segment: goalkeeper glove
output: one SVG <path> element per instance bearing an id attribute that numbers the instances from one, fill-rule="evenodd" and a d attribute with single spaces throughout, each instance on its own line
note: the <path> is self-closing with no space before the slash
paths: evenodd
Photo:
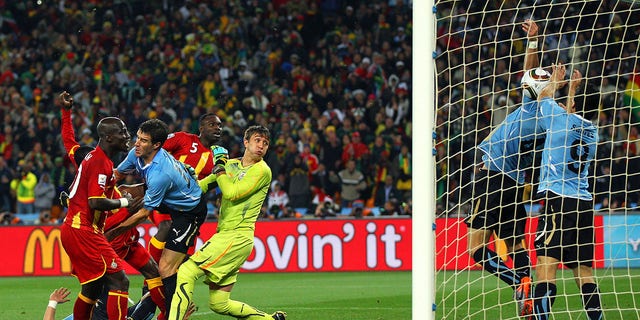
<path id="1" fill-rule="evenodd" d="M 228 159 L 228 150 L 225 148 L 221 146 L 212 146 L 211 148 L 213 155 L 214 166 L 215 165 L 225 165 Z"/>

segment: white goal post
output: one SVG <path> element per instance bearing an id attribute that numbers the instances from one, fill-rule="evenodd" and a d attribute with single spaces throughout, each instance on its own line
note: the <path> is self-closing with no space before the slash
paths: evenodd
<path id="1" fill-rule="evenodd" d="M 435 153 L 435 180 L 414 193 L 414 206 L 429 209 L 426 197 L 435 196 L 435 208 L 427 214 L 433 217 L 418 221 L 419 214 L 414 215 L 414 242 L 414 261 L 419 254 L 431 257 L 424 249 L 435 250 L 435 262 L 414 263 L 414 278 L 419 267 L 434 267 L 435 297 L 424 291 L 417 298 L 414 279 L 414 320 L 431 312 L 430 301 L 423 300 L 433 298 L 435 319 L 519 319 L 512 289 L 498 278 L 481 269 L 467 253 L 467 227 L 464 220 L 472 211 L 473 183 L 482 160 L 482 153 L 477 147 L 511 112 L 522 104 L 521 80 L 528 37 L 520 26 L 527 19 L 532 19 L 539 27 L 539 63 L 549 71 L 552 64 L 563 63 L 567 68 L 567 78 L 575 68 L 582 73 L 584 79 L 575 97 L 576 109 L 596 125 L 598 132 L 597 152 L 589 171 L 589 190 L 593 196 L 595 233 L 594 271 L 605 319 L 640 319 L 640 1 L 621 0 L 601 1 L 535 0 L 471 1 L 435 1 L 434 9 L 416 6 L 414 10 L 416 59 L 433 58 L 434 69 L 424 65 L 413 73 L 426 96 L 415 95 L 414 108 L 430 107 L 434 99 L 436 114 L 422 113 L 415 122 L 416 150 L 428 151 L 420 163 L 415 155 L 415 169 L 428 162 L 432 146 Z M 557 275 L 557 296 L 551 312 L 551 319 L 587 319 L 582 305 L 581 294 L 570 271 L 561 267 Z M 544 200 L 536 197 L 535 178 L 525 183 L 524 203 L 528 213 L 524 240 L 534 265 L 536 260 L 533 244 L 538 216 L 544 207 Z M 431 47 L 428 39 L 420 39 L 419 24 L 433 13 L 434 25 L 422 29 L 424 35 L 435 34 L 435 48 Z M 500 240 L 490 244 L 508 265 L 512 263 Z M 431 243 L 421 231 L 436 225 L 435 242 Z M 535 177 L 540 165 L 534 161 L 526 176 Z M 555 97 L 563 102 L 567 92 L 563 88 Z M 431 95 L 430 80 L 435 76 L 435 92 Z M 432 130 L 436 133 L 434 145 L 423 143 L 431 140 Z M 421 127 L 421 120 L 435 125 Z"/>

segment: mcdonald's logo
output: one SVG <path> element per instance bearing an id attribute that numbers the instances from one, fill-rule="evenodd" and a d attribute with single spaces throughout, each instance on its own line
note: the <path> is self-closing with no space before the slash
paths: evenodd
<path id="1" fill-rule="evenodd" d="M 50 233 L 47 235 L 43 229 L 37 228 L 38 229 L 33 229 L 29 236 L 25 250 L 25 257 L 23 270 L 24 274 L 33 274 L 35 271 L 35 263 L 39 260 L 41 269 L 54 269 L 54 262 L 57 254 L 58 260 L 60 264 L 60 273 L 67 273 L 71 272 L 71 263 L 69 258 L 62 246 L 60 229 L 56 228 L 51 229 Z M 38 256 L 38 250 L 38 248 L 40 248 Z M 36 258 L 40 256 L 40 260 Z"/>

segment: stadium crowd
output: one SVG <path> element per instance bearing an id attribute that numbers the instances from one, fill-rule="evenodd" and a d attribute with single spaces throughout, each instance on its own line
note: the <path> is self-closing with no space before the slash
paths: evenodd
<path id="1" fill-rule="evenodd" d="M 277 217 L 279 211 L 307 209 L 309 216 L 333 216 L 344 207 L 353 208 L 353 214 L 411 214 L 411 172 L 412 10 L 410 2 L 399 0 L 350 1 L 251 0 L 136 1 L 112 1 L 0 2 L 0 120 L 0 207 L 3 223 L 18 223 L 22 213 L 40 213 L 39 223 L 56 223 L 64 213 L 57 196 L 70 186 L 76 169 L 66 159 L 61 139 L 59 93 L 67 89 L 74 98 L 73 123 L 79 144 L 96 146 L 96 124 L 104 116 L 118 116 L 125 122 L 133 137 L 140 123 L 154 117 L 169 124 L 171 130 L 198 133 L 198 116 L 208 112 L 216 113 L 223 121 L 224 131 L 221 144 L 228 149 L 231 157 L 241 157 L 242 134 L 247 126 L 260 123 L 272 131 L 272 149 L 265 158 L 274 175 L 273 190 L 288 193 L 289 203 L 276 202 L 275 208 L 268 208 L 265 200 L 264 216 Z"/>
<path id="2" fill-rule="evenodd" d="M 584 109 L 588 118 L 594 120 L 599 130 L 599 141 L 591 184 L 595 200 L 595 208 L 602 210 L 620 210 L 636 208 L 640 203 L 640 153 L 638 131 L 640 119 L 637 107 L 629 103 L 627 85 L 640 71 L 640 64 L 637 37 L 640 33 L 639 12 L 636 6 L 614 1 L 597 2 L 524 1 L 474 2 L 467 7 L 453 6 L 453 2 L 445 2 L 438 6 L 436 71 L 438 88 L 437 133 L 437 212 L 439 216 L 464 216 L 470 212 L 471 187 L 482 154 L 476 147 L 522 100 L 520 85 L 526 41 L 525 33 L 515 23 L 529 17 L 540 25 L 544 38 L 541 58 L 544 66 L 559 62 L 580 70 L 585 76 L 585 82 L 575 99 L 577 108 Z M 531 211 L 534 215 L 540 207 L 536 199 L 531 200 Z"/>

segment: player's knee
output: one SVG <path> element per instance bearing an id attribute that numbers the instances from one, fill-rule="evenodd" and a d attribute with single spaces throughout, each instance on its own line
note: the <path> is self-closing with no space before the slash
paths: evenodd
<path id="1" fill-rule="evenodd" d="M 111 277 L 109 282 L 108 283 L 108 288 L 111 290 L 116 290 L 127 291 L 129 287 L 129 280 L 127 276 L 123 274 Z"/>

